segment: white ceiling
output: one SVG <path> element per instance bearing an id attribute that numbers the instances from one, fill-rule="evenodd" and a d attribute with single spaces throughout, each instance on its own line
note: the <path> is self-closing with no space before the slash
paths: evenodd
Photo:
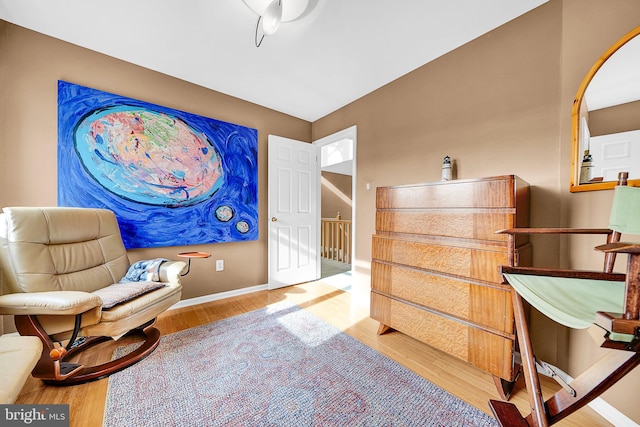
<path id="1" fill-rule="evenodd" d="M 16 24 L 65 41 L 309 121 L 315 121 L 409 72 L 546 2 L 542 0 L 310 0 L 308 9 L 300 19 L 282 24 L 276 34 L 265 38 L 261 46 L 256 48 L 254 40 L 257 15 L 240 0 L 112 0 L 100 2 L 85 0 L 0 0 L 0 19 Z"/>

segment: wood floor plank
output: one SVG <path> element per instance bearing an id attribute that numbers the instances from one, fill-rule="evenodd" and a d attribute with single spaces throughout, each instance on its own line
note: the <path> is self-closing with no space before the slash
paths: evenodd
<path id="1" fill-rule="evenodd" d="M 304 284 L 268 291 L 262 291 L 194 306 L 170 310 L 158 317 L 156 325 L 164 335 L 255 310 L 283 300 L 290 301 L 330 323 L 367 345 L 399 363 L 486 413 L 491 414 L 488 404 L 488 399 L 499 399 L 490 375 L 470 365 L 403 334 L 393 331 L 377 336 L 378 323 L 370 318 L 366 292 L 345 292 L 320 282 L 311 282 Z M 46 386 L 39 380 L 30 377 L 15 403 L 30 404 L 70 404 L 71 427 L 100 427 L 102 423 L 107 391 L 108 378 L 77 386 L 65 387 Z M 587 406 L 556 425 L 562 427 L 604 427 L 612 425 Z M 110 357 L 114 349 L 123 343 L 110 342 L 90 350 L 91 354 L 83 355 L 93 361 Z M 528 410 L 526 391 L 520 385 L 510 400 L 524 413 Z M 558 389 L 555 381 L 542 377 L 543 393 L 550 395 Z"/>

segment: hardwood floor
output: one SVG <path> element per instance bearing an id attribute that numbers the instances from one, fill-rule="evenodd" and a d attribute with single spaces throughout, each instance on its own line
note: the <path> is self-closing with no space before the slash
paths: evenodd
<path id="1" fill-rule="evenodd" d="M 391 332 L 380 336 L 376 334 L 379 323 L 369 318 L 368 295 L 367 290 L 352 289 L 351 293 L 342 291 L 321 282 L 313 282 L 271 291 L 263 291 L 199 305 L 167 311 L 158 318 L 156 325 L 164 335 L 261 308 L 282 300 L 289 300 L 337 327 L 369 346 L 401 364 L 481 410 L 489 414 L 488 400 L 498 398 L 491 376 L 466 363 L 456 359 L 398 332 Z M 70 426 L 101 427 L 108 385 L 108 378 L 76 386 L 66 387 L 46 386 L 40 381 L 30 377 L 16 403 L 43 404 L 70 404 Z M 604 426 L 612 425 L 587 406 L 556 425 L 565 427 Z M 110 358 L 113 349 L 122 344 L 124 339 L 117 343 L 106 343 L 88 355 L 88 364 Z M 527 411 L 527 395 L 521 384 L 511 399 L 523 412 Z M 558 388 L 553 380 L 542 378 L 544 393 L 549 395 Z"/>

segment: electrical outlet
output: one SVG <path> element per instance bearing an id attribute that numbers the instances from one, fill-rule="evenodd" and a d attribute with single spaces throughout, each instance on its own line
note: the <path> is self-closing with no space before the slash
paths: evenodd
<path id="1" fill-rule="evenodd" d="M 216 260 L 216 271 L 223 271 L 224 269 L 224 260 Z"/>

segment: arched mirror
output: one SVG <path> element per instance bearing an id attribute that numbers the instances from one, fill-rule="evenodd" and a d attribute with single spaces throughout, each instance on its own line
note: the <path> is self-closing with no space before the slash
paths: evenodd
<path id="1" fill-rule="evenodd" d="M 572 114 L 572 141 L 571 192 L 587 191 L 609 189 L 616 186 L 618 171 L 629 171 L 629 185 L 640 186 L 640 36 L 640 25 L 620 39 L 596 62 L 580 85 L 574 102 Z"/>

